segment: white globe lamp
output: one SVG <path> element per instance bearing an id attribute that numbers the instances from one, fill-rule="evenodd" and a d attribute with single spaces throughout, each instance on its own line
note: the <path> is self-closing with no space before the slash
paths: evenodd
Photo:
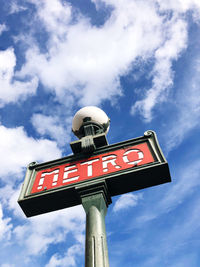
<path id="1" fill-rule="evenodd" d="M 109 129 L 110 124 L 110 120 L 109 118 L 104 111 L 97 107 L 93 106 L 87 106 L 82 108 L 75 114 L 75 115 L 72 122 L 72 130 L 73 132 L 80 140 L 70 143 L 72 150 L 74 154 L 81 153 L 85 153 L 90 154 L 94 152 L 97 149 L 104 146 L 108 145 L 107 138 L 106 140 L 106 135 Z"/>
<path id="2" fill-rule="evenodd" d="M 72 130 L 75 135 L 79 138 L 81 138 L 87 135 L 84 131 L 83 127 L 87 125 L 92 125 L 94 130 L 93 135 L 101 133 L 103 133 L 107 134 L 110 124 L 110 120 L 104 111 L 97 107 L 93 106 L 87 106 L 82 108 L 75 114 L 75 115 L 72 122 Z"/>

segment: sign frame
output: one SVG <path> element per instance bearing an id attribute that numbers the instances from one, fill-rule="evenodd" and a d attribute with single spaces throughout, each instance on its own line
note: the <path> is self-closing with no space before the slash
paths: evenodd
<path id="1" fill-rule="evenodd" d="M 171 179 L 168 164 L 159 145 L 155 132 L 149 130 L 144 133 L 144 136 L 128 140 L 118 143 L 98 148 L 90 155 L 86 155 L 83 153 L 72 155 L 51 161 L 38 164 L 35 162 L 28 165 L 24 181 L 18 201 L 19 204 L 27 217 L 34 216 L 40 214 L 81 204 L 81 199 L 77 189 L 81 186 L 89 188 L 102 183 L 106 183 L 110 196 L 114 196 L 165 183 L 171 181 Z M 30 193 L 37 174 L 39 171 L 69 163 L 83 160 L 92 157 L 118 150 L 118 149 L 141 144 L 146 142 L 151 153 L 155 161 L 144 165 L 134 167 L 108 174 L 103 175 L 99 177 L 95 177 L 88 180 L 83 181 L 71 184 L 32 194 Z M 75 141 L 74 144 L 75 144 L 81 141 Z"/>

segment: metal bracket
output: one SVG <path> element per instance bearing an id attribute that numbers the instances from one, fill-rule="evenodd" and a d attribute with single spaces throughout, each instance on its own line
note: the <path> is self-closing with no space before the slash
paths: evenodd
<path id="1" fill-rule="evenodd" d="M 93 135 L 82 137 L 81 139 L 70 143 L 71 148 L 74 154 L 76 154 L 83 153 L 88 154 L 92 153 L 91 154 L 98 148 L 103 147 L 108 145 L 108 142 L 105 133 L 101 133 L 103 134 L 100 134 L 92 136 Z"/>

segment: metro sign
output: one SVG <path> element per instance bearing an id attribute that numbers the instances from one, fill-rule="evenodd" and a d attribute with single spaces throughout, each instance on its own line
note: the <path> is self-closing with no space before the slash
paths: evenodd
<path id="1" fill-rule="evenodd" d="M 126 148 L 121 149 L 108 153 L 101 154 L 97 156 L 88 158 L 87 160 L 82 160 L 71 163 L 65 164 L 51 168 L 39 171 L 36 176 L 31 192 L 31 194 L 37 193 L 45 190 L 49 190 L 55 188 L 61 187 L 66 185 L 84 181 L 94 178 L 100 177 L 104 175 L 113 173 L 135 167 L 144 165 L 155 161 L 150 151 L 147 143 L 142 143 L 144 144 L 140 144 Z"/>
<path id="2" fill-rule="evenodd" d="M 81 153 L 53 161 L 40 164 L 33 164 L 28 166 L 24 184 L 18 202 L 27 216 L 31 216 L 47 212 L 80 204 L 80 198 L 76 190 L 77 185 L 84 184 L 86 185 L 95 184 L 105 181 L 111 196 L 129 192 L 171 181 L 167 162 L 164 157 L 158 144 L 155 132 L 149 131 L 144 136 L 130 140 L 96 149 L 92 156 L 87 156 Z"/>

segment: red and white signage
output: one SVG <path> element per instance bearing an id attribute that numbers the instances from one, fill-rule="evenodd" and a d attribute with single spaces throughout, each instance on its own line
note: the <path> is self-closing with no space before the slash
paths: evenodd
<path id="1" fill-rule="evenodd" d="M 137 145 L 130 146 L 125 148 L 102 154 L 88 158 L 83 160 L 77 161 L 38 171 L 36 176 L 30 193 L 33 194 L 52 189 L 87 180 L 104 176 L 105 175 L 117 172 L 138 166 L 141 166 L 155 161 L 149 148 L 147 143 L 145 142 Z"/>
<path id="2" fill-rule="evenodd" d="M 148 131 L 141 137 L 102 147 L 98 149 L 90 156 L 86 154 L 80 153 L 59 159 L 39 164 L 33 163 L 28 166 L 18 202 L 27 217 L 33 216 L 56 210 L 70 207 L 81 204 L 81 201 L 79 189 L 89 190 L 92 195 L 94 189 L 104 184 L 108 191 L 110 197 L 165 183 L 171 181 L 171 178 L 167 161 L 164 157 L 156 137 L 156 134 L 152 131 Z"/>

